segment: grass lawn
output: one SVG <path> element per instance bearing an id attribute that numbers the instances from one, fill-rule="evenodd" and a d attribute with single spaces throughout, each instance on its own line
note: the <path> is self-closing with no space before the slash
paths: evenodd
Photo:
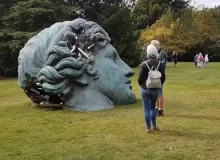
<path id="1" fill-rule="evenodd" d="M 137 83 L 138 68 L 135 69 L 136 74 L 132 79 L 133 89 L 137 97 L 137 103 L 132 105 L 124 106 L 118 106 L 114 109 L 95 112 L 73 112 L 61 110 L 50 110 L 40 109 L 31 102 L 17 85 L 17 80 L 0 80 L 0 160 L 22 160 L 26 159 L 33 160 L 107 160 L 105 159 L 114 160 L 144 160 L 148 159 L 161 160 L 209 160 L 220 159 L 220 70 L 220 63 L 210 63 L 209 68 L 196 69 L 192 63 L 178 63 L 177 67 L 177 71 L 173 72 L 169 63 L 167 69 L 167 79 L 164 87 L 165 103 L 165 117 L 158 117 L 157 122 L 162 131 L 161 133 L 146 134 L 144 121 L 142 104 L 139 93 L 139 87 Z"/>

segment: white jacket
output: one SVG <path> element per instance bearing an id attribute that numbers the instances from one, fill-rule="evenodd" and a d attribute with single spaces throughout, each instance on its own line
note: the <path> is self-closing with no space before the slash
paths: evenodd
<path id="1" fill-rule="evenodd" d="M 205 62 L 208 62 L 209 60 L 208 56 L 205 56 Z"/>

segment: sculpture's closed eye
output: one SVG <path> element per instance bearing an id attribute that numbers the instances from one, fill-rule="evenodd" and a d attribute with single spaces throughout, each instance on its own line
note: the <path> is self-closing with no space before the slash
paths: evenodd
<path id="1" fill-rule="evenodd" d="M 114 57 L 113 53 L 109 53 L 104 57 L 112 59 L 112 61 Z"/>

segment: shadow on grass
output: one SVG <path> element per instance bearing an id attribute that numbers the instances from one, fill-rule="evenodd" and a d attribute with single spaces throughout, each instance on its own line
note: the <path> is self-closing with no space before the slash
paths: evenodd
<path id="1" fill-rule="evenodd" d="M 220 117 L 205 115 L 193 115 L 181 114 L 177 114 L 173 113 L 175 114 L 171 113 L 173 114 L 169 115 L 170 117 L 181 118 L 193 119 L 198 120 L 204 119 L 205 120 L 219 120 L 220 122 Z"/>
<path id="2" fill-rule="evenodd" d="M 64 110 L 62 106 L 58 105 L 52 105 L 54 106 L 50 105 L 47 105 L 43 106 L 36 104 L 35 105 L 36 108 L 48 111 L 57 111 Z"/>
<path id="3" fill-rule="evenodd" d="M 184 138 L 195 140 L 195 139 L 204 140 L 211 140 L 218 141 L 220 137 L 220 135 L 217 133 L 204 133 L 198 132 L 191 130 L 182 131 L 172 130 L 165 130 L 161 132 L 163 136 L 181 137 L 186 137 Z"/>

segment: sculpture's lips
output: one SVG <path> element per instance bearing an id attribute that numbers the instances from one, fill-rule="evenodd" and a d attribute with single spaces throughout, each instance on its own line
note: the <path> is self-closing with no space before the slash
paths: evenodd
<path id="1" fill-rule="evenodd" d="M 125 83 L 128 84 L 130 89 L 132 90 L 131 80 L 129 80 Z"/>
<path id="2" fill-rule="evenodd" d="M 127 84 L 131 84 L 131 80 L 129 80 L 125 83 Z"/>

